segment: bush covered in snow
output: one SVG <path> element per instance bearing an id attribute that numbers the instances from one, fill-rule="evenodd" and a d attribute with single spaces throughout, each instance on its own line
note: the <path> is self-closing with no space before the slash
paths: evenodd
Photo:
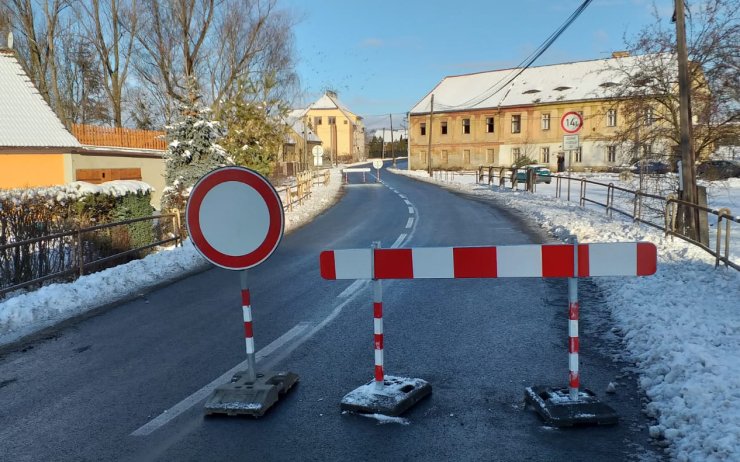
<path id="1" fill-rule="evenodd" d="M 81 227 L 152 215 L 153 210 L 150 204 L 152 188 L 148 184 L 138 181 L 112 181 L 101 185 L 79 182 L 53 187 L 5 190 L 0 190 L 0 246 L 65 232 Z M 71 251 L 65 250 L 70 244 L 71 237 L 61 237 L 0 250 L 0 278 L 3 282 L 0 287 L 17 284 L 66 268 L 72 256 Z M 143 222 L 129 225 L 107 236 L 104 242 L 90 241 L 86 252 L 91 255 L 114 253 L 124 247 L 136 247 L 152 242 L 151 223 Z"/>

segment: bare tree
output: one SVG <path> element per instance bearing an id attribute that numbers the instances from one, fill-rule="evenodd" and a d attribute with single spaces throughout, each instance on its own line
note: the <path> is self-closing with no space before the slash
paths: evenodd
<path id="1" fill-rule="evenodd" d="M 151 0 L 141 4 L 142 8 L 138 14 L 141 19 L 137 40 L 144 50 L 137 67 L 140 76 L 148 83 L 157 87 L 162 86 L 168 97 L 179 102 L 185 102 L 189 99 L 187 81 L 193 77 L 197 82 L 197 69 L 202 66 L 205 43 L 212 25 L 216 7 L 215 0 Z"/>
<path id="2" fill-rule="evenodd" d="M 222 103 L 240 94 L 242 98 L 253 98 L 252 102 L 266 105 L 268 101 L 284 100 L 297 81 L 293 68 L 292 40 L 291 29 L 293 25 L 291 17 L 285 11 L 275 10 L 275 0 L 261 1 L 245 1 L 231 0 L 225 4 L 217 19 L 216 36 L 217 50 L 207 61 L 208 82 L 214 109 L 218 117 Z M 248 80 L 255 91 L 246 96 L 238 88 L 237 81 L 243 82 Z"/>
<path id="3" fill-rule="evenodd" d="M 59 38 L 65 31 L 61 29 L 63 15 L 70 5 L 72 0 L 49 0 L 40 2 L 40 7 L 35 5 L 32 0 L 7 0 L 6 6 L 9 10 L 13 28 L 17 34 L 17 47 L 21 63 L 38 90 L 66 124 L 70 120 L 59 103 L 62 97 L 58 83 L 57 52 L 56 48 Z"/>
<path id="4" fill-rule="evenodd" d="M 680 137 L 678 81 L 675 28 L 668 24 L 668 19 L 656 15 L 655 23 L 647 27 L 628 43 L 629 51 L 636 57 L 619 61 L 614 70 L 622 77 L 610 91 L 617 102 L 611 109 L 618 111 L 620 121 L 617 137 L 631 154 L 632 159 L 664 157 L 669 160 L 677 160 Z M 740 25 L 736 3 L 725 0 L 711 0 L 695 5 L 689 19 L 688 53 L 689 51 L 694 144 L 697 159 L 709 157 L 719 141 L 729 135 L 740 118 L 740 86 L 737 79 L 740 74 Z"/>
<path id="5" fill-rule="evenodd" d="M 80 22 L 78 17 L 70 17 L 65 26 L 66 33 L 61 35 L 58 42 L 57 61 L 56 65 L 58 78 L 57 84 L 60 89 L 60 98 L 57 103 L 58 111 L 66 115 L 68 122 L 84 124 L 95 123 L 108 123 L 110 119 L 110 113 L 104 85 L 104 77 L 100 70 L 99 60 L 95 49 L 90 41 L 81 39 L 84 29 L 80 29 Z"/>
<path id="6" fill-rule="evenodd" d="M 111 107 L 113 125 L 120 128 L 123 124 L 124 91 L 133 54 L 136 33 L 138 28 L 137 0 L 91 0 L 79 3 L 85 35 L 96 51 L 101 69 L 101 79 Z"/>

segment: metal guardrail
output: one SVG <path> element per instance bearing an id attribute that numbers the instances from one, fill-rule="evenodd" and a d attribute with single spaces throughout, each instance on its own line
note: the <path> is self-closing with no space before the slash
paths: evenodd
<path id="1" fill-rule="evenodd" d="M 575 178 L 568 176 L 555 175 L 555 197 L 561 198 L 565 189 L 567 201 L 571 200 L 572 183 L 577 183 L 579 194 L 579 206 L 584 207 L 589 203 L 604 207 L 607 214 L 612 218 L 614 211 L 637 222 L 659 229 L 669 235 L 678 237 L 703 249 L 715 257 L 716 268 L 721 263 L 740 271 L 740 265 L 730 259 L 732 222 L 739 223 L 740 219 L 725 207 L 719 210 L 685 202 L 672 197 L 665 197 L 636 190 L 632 190 L 609 183 L 602 183 L 582 178 Z M 693 208 L 717 216 L 716 245 L 712 248 L 700 242 L 683 235 L 676 228 L 679 205 Z M 505 187 L 508 179 L 511 189 L 518 189 L 516 175 L 506 174 L 514 169 L 494 167 L 479 167 L 476 178 L 477 183 L 483 183 L 486 176 L 489 186 L 498 176 L 500 189 Z M 606 204 L 588 196 L 588 184 L 606 188 Z M 631 211 L 620 208 L 619 202 L 615 202 L 615 191 L 633 196 L 628 202 L 633 204 Z M 500 170 L 498 175 L 494 173 L 496 169 Z M 653 213 L 649 218 L 647 211 Z M 651 217 L 659 221 L 651 221 Z M 722 227 L 724 222 L 724 232 Z"/>
<path id="2" fill-rule="evenodd" d="M 148 249 L 174 242 L 176 246 L 182 243 L 180 213 L 155 215 L 77 229 L 16 242 L 0 245 L 0 268 L 3 274 L 15 273 L 16 277 L 4 279 L 2 283 L 11 283 L 5 286 L 0 285 L 0 298 L 11 292 L 39 284 L 51 280 L 76 279 L 92 269 Z M 99 249 L 93 248 L 94 240 L 85 236 L 103 230 L 111 230 L 117 227 L 130 225 L 152 220 L 152 226 L 159 229 L 159 235 L 153 242 L 109 255 L 101 256 Z M 37 273 L 46 273 L 25 281 L 18 280 L 19 265 L 37 265 Z M 168 222 L 172 229 L 166 238 L 162 224 Z"/>

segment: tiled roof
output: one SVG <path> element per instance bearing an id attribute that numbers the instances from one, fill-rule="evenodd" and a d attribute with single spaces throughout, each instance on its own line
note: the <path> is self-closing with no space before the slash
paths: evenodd
<path id="1" fill-rule="evenodd" d="M 0 50 L 0 147 L 77 147 L 81 145 L 76 138 L 69 133 L 34 86 L 21 67 L 12 51 Z"/>
<path id="2" fill-rule="evenodd" d="M 525 70 L 511 82 L 506 84 L 520 69 L 509 69 L 446 77 L 418 103 L 411 110 L 411 114 L 421 114 L 430 112 L 430 96 L 434 93 L 434 111 L 438 112 L 531 105 L 571 101 L 608 98 L 613 95 L 613 87 L 621 82 L 629 74 L 639 72 L 642 66 L 643 60 L 672 59 L 670 55 L 651 55 L 614 58 L 532 67 Z"/>

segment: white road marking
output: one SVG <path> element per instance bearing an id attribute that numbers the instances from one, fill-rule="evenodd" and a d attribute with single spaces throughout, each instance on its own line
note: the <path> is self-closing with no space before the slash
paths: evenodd
<path id="1" fill-rule="evenodd" d="M 362 286 L 368 283 L 368 281 L 363 279 L 358 279 L 351 284 L 343 291 L 336 298 L 346 298 L 350 296 L 362 288 Z"/>
<path id="2" fill-rule="evenodd" d="M 414 214 L 414 208 L 410 206 L 411 207 L 408 207 L 409 214 Z"/>
<path id="3" fill-rule="evenodd" d="M 406 199 L 406 200 L 403 201 L 409 206 L 412 206 L 412 203 Z"/>
<path id="4" fill-rule="evenodd" d="M 407 234 L 401 234 L 394 243 L 391 247 L 392 248 L 398 248 L 402 243 L 407 236 Z"/>
<path id="5" fill-rule="evenodd" d="M 407 197 L 405 195 L 401 194 L 399 194 L 399 197 L 403 199 L 407 199 Z"/>
<path id="6" fill-rule="evenodd" d="M 172 420 L 188 410 L 196 404 L 206 398 L 219 386 L 228 382 L 236 372 L 244 370 L 248 367 L 248 362 L 245 360 L 226 372 L 222 375 L 210 383 L 181 401 L 152 420 L 133 432 L 130 436 L 147 436 L 168 423 Z M 281 336 L 259 351 L 255 355 L 258 364 L 266 357 L 275 352 L 299 336 L 310 328 L 311 324 L 307 322 L 301 322 Z M 308 333 L 313 336 L 313 330 Z"/>
<path id="7" fill-rule="evenodd" d="M 408 220 L 406 225 L 405 228 L 411 228 L 412 224 L 413 226 L 414 218 L 412 217 L 411 216 Z"/>

